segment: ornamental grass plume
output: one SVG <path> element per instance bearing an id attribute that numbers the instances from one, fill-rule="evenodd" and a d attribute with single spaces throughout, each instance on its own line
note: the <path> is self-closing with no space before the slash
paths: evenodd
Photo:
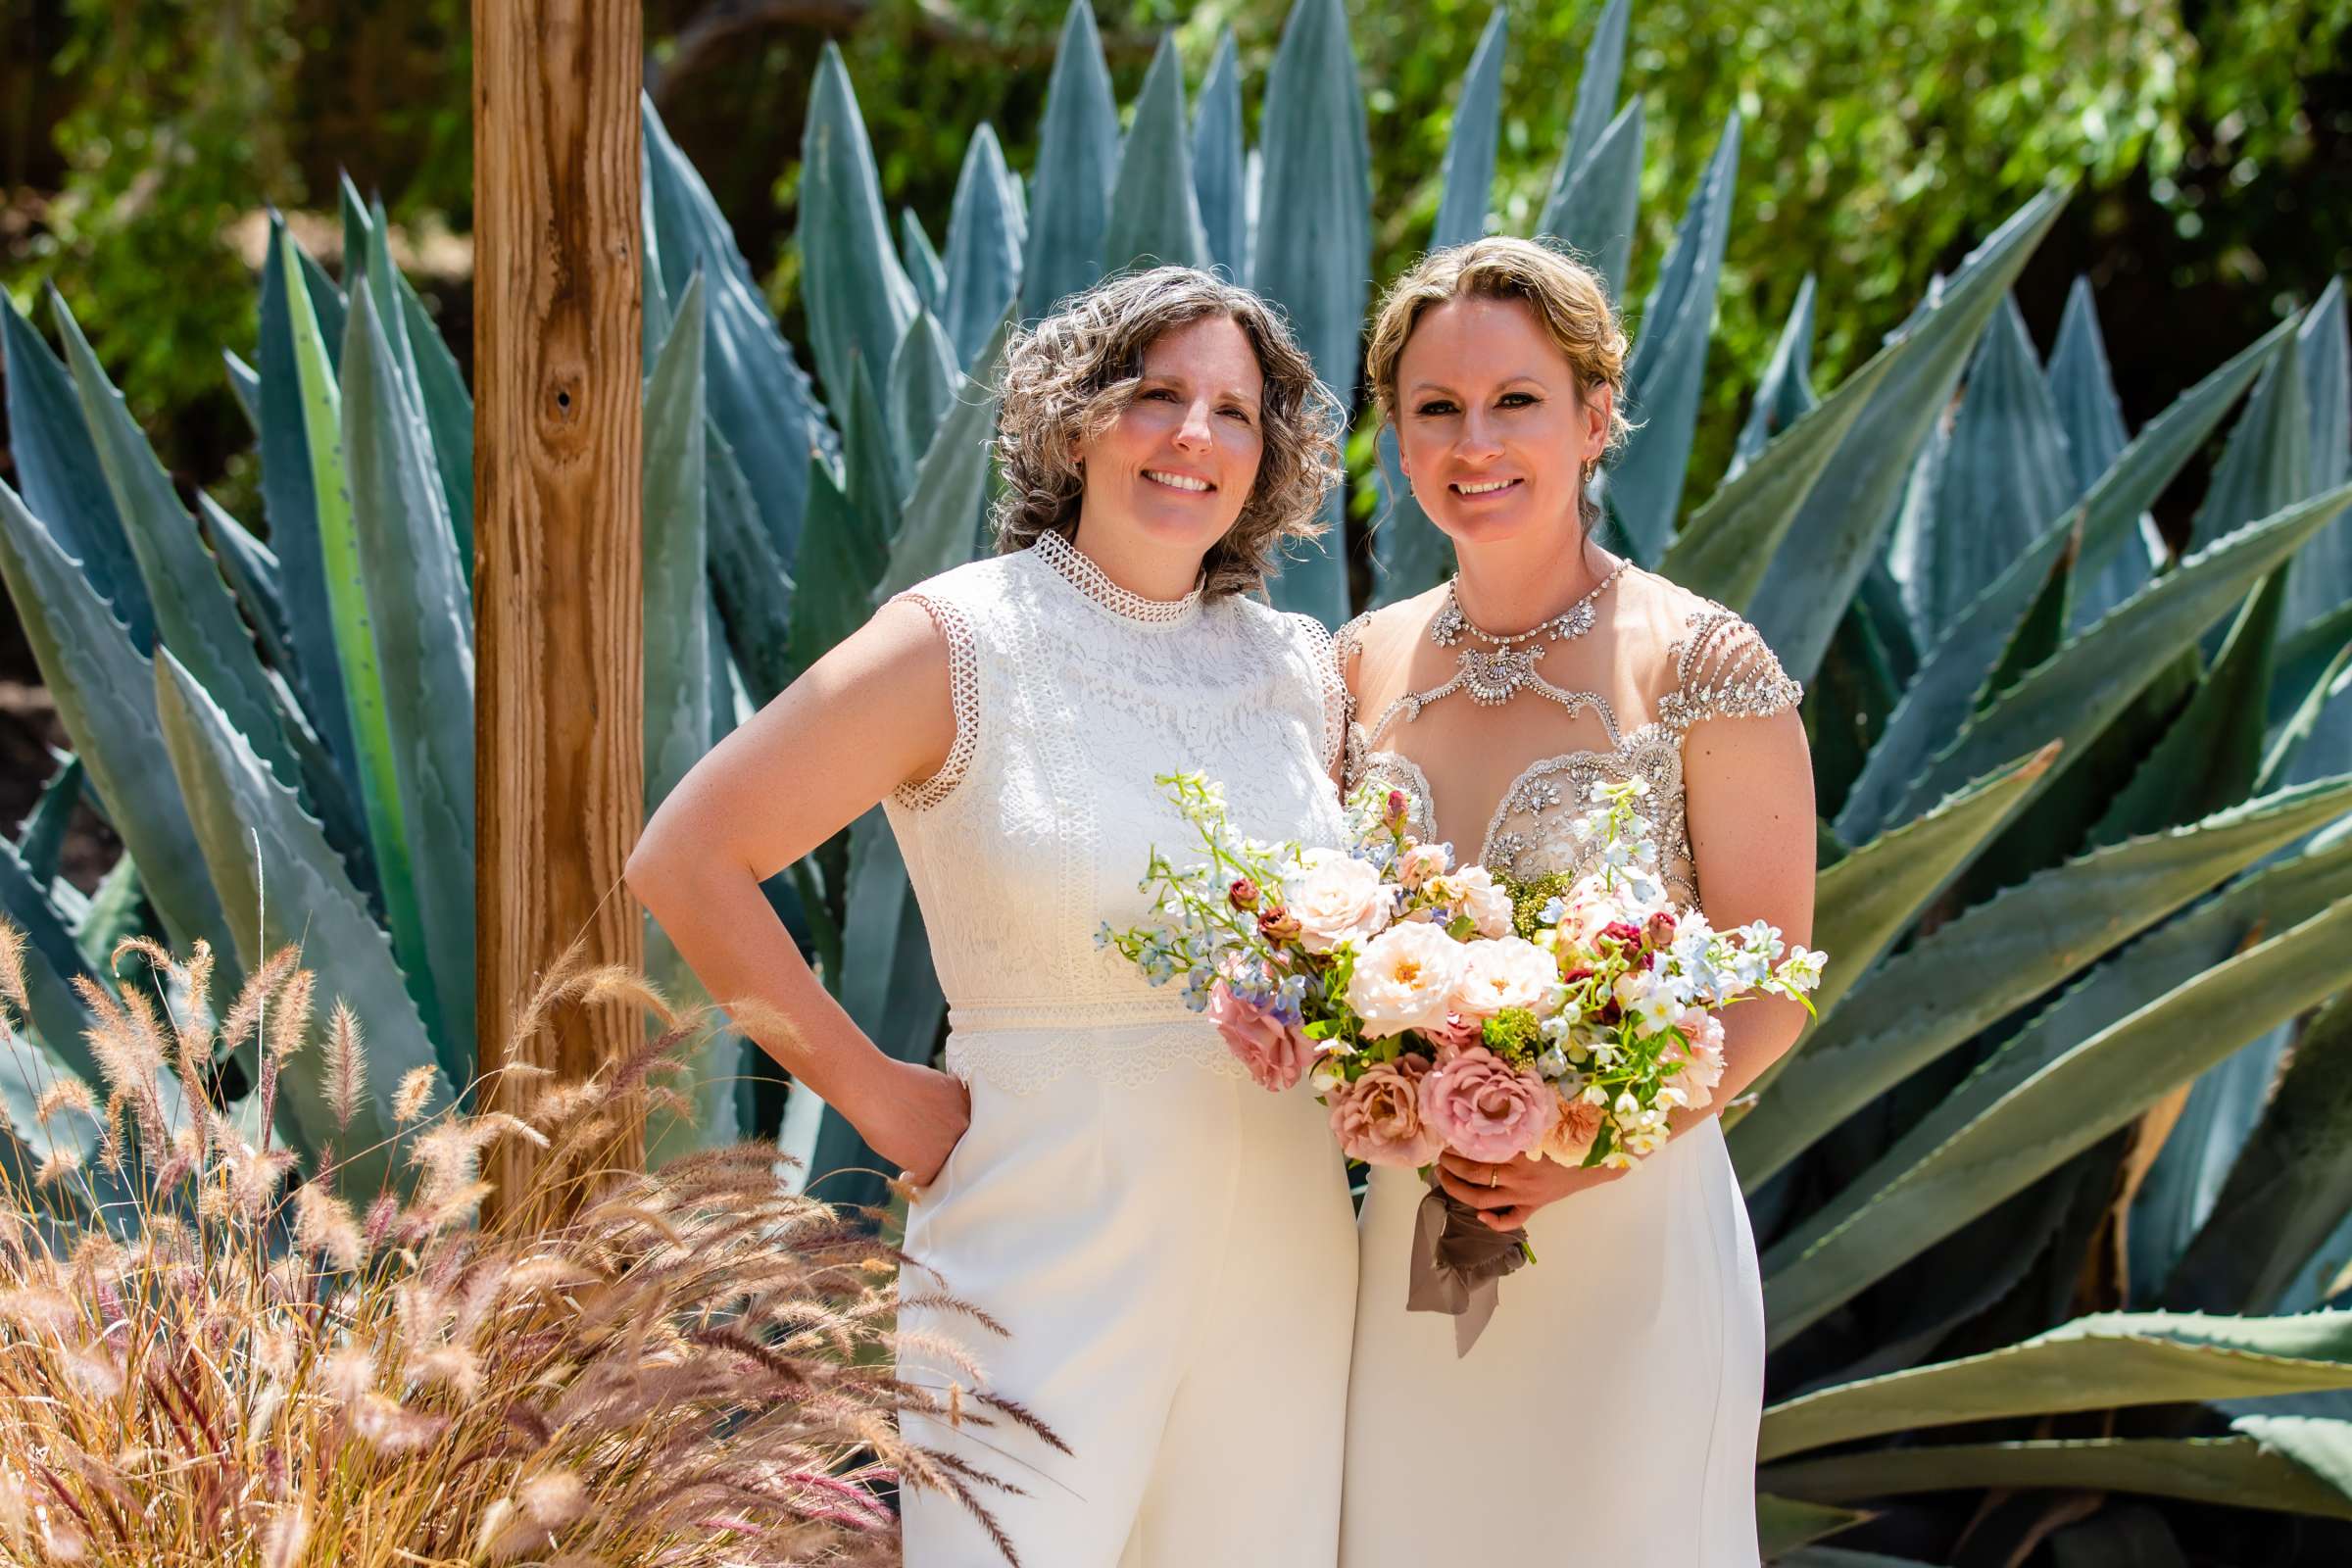
<path id="1" fill-rule="evenodd" d="M 211 956 L 201 941 L 184 964 L 151 942 L 125 942 L 153 964 L 166 1010 L 128 984 L 120 998 L 82 982 L 104 1089 L 48 1073 L 33 1113 L 43 1135 L 95 1120 L 96 1152 L 83 1161 L 66 1137 L 38 1159 L 0 1115 L 0 1563 L 378 1565 L 535 1562 L 565 1565 L 861 1565 L 899 1561 L 892 1488 L 932 1486 L 957 1497 L 997 1532 L 985 1501 L 1010 1485 L 899 1437 L 897 1416 L 913 1409 L 977 1427 L 1035 1418 L 971 1388 L 919 1389 L 894 1376 L 897 1253 L 830 1204 L 794 1194 L 773 1147 L 744 1145 L 684 1157 L 652 1174 L 590 1168 L 632 1100 L 654 1102 L 716 1008 L 675 1014 L 643 977 L 565 954 L 514 1022 L 519 1039 L 559 1001 L 627 998 L 662 1020 L 658 1039 L 585 1083 L 547 1086 L 526 1116 L 448 1112 L 403 1126 L 400 1183 L 367 1195 L 338 1192 L 333 1151 L 308 1175 L 269 1140 L 275 1095 L 318 1092 L 346 1125 L 366 1076 L 364 1022 L 338 1001 L 320 1042 L 311 1038 L 312 976 L 291 945 L 257 969 L 217 1030 L 203 1005 Z M 482 1153 L 506 1138 L 539 1145 L 534 1177 L 515 1212 L 570 1214 L 544 1229 L 480 1218 Z M 20 932 L 0 921 L 0 1048 L 28 1062 Z M 214 1064 L 248 1042 L 259 1048 L 255 1099 L 222 1104 Z M 280 1072 L 310 1049 L 325 1054 L 318 1073 Z"/>

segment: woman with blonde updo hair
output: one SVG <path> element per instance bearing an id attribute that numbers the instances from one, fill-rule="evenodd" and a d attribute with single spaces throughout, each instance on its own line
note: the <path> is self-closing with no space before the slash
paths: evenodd
<path id="1" fill-rule="evenodd" d="M 1334 1562 L 1356 1250 L 1343 1164 L 1308 1089 L 1261 1090 L 1178 987 L 1155 989 L 1095 935 L 1150 917 L 1137 878 L 1152 853 L 1194 838 L 1154 775 L 1194 767 L 1222 780 L 1237 832 L 1338 847 L 1347 829 L 1334 790 L 1345 715 L 1326 632 L 1251 595 L 1283 540 L 1308 534 L 1337 468 L 1335 409 L 1290 332 L 1258 297 L 1195 270 L 1164 268 L 1103 280 L 1008 343 L 1002 371 L 998 552 L 903 592 L 690 772 L 660 808 L 628 864 L 628 878 L 714 997 L 754 997 L 795 1027 L 761 1043 L 907 1175 L 901 1376 L 949 1395 L 949 1421 L 906 1416 L 904 1436 L 925 1460 L 902 1497 L 907 1568 L 964 1568 L 1003 1560 L 984 1508 L 1027 1568 L 1181 1564 Z M 759 885 L 880 803 L 903 855 L 950 1013 L 944 1070 L 879 1051 L 809 972 Z"/>
<path id="2" fill-rule="evenodd" d="M 1802 694 L 1750 625 L 1730 611 L 1610 553 L 1596 539 L 1595 477 L 1622 440 L 1626 338 L 1601 279 L 1570 256 L 1527 240 L 1496 236 L 1430 254 L 1396 283 L 1377 310 L 1367 368 L 1417 502 L 1451 544 L 1458 573 L 1440 588 L 1355 619 L 1336 641 L 1351 706 L 1346 778 L 1403 792 L 1413 832 L 1516 882 L 1585 871 L 1597 852 L 1570 830 L 1596 781 L 1642 780 L 1670 896 L 1724 928 L 1764 919 L 1793 945 L 1810 937 L 1815 841 L 1810 757 L 1795 708 Z M 1636 1166 L 1583 1165 L 1592 1131 L 1565 1104 L 1539 1153 L 1492 1165 L 1446 1153 L 1426 1186 L 1410 1169 L 1374 1169 L 1364 1208 L 1341 1556 L 1342 1568 L 1425 1568 L 1430 1561 L 1609 1563 L 1614 1568 L 1752 1568 L 1758 1561 L 1752 1480 L 1763 1381 L 1764 1326 L 1755 1249 L 1718 1113 L 1794 1041 L 1802 1005 L 1768 998 L 1725 1009 L 1721 1029 L 1694 1039 L 1670 1142 Z M 1441 1307 L 1424 1290 L 1438 1235 L 1477 1233 L 1524 1231 L 1540 1263 Z M 1441 1508 L 1398 1508 L 1440 1455 L 1484 1468 L 1497 1450 L 1538 1460 L 1544 1480 Z"/>

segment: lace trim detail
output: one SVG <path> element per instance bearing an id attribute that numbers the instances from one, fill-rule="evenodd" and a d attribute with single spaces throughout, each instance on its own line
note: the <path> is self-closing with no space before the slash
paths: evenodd
<path id="1" fill-rule="evenodd" d="M 1086 597 L 1122 617 L 1145 624 L 1169 625 L 1189 618 L 1198 610 L 1203 594 L 1199 585 L 1181 599 L 1173 601 L 1152 600 L 1116 585 L 1098 564 L 1054 529 L 1041 531 L 1032 547 L 1068 583 Z"/>
<path id="2" fill-rule="evenodd" d="M 1711 602 L 1690 615 L 1685 636 L 1670 647 L 1677 677 L 1677 688 L 1659 703 L 1659 721 L 1678 732 L 1701 719 L 1717 716 L 1766 716 L 1800 703 L 1803 696 L 1803 685 L 1788 675 L 1754 627 L 1735 612 Z"/>
<path id="3" fill-rule="evenodd" d="M 977 1079 L 1004 1094 L 1017 1098 L 1033 1095 L 1074 1071 L 1083 1071 L 1098 1080 L 1125 1090 L 1146 1087 L 1172 1070 L 1189 1067 L 1224 1079 L 1246 1080 L 1248 1071 L 1226 1047 L 1212 1025 L 1189 1015 L 1181 1021 L 1042 1031 L 1006 1030 L 949 1035 L 945 1057 L 946 1071 L 968 1085 Z"/>
<path id="4" fill-rule="evenodd" d="M 1347 677 L 1349 665 L 1361 656 L 1362 634 L 1373 614 L 1368 611 L 1346 622 L 1333 639 L 1334 668 L 1340 679 L 1343 708 L 1343 757 L 1342 779 L 1344 793 L 1351 793 L 1363 774 L 1369 738 L 1358 720 L 1358 706 L 1353 690 Z"/>
<path id="5" fill-rule="evenodd" d="M 977 748 L 980 712 L 978 692 L 979 664 L 974 635 L 961 608 L 951 601 L 910 589 L 894 597 L 917 603 L 928 612 L 947 643 L 950 657 L 950 692 L 955 720 L 955 735 L 948 757 L 928 779 L 901 783 L 894 793 L 898 803 L 911 810 L 926 809 L 941 803 L 964 777 Z"/>
<path id="6" fill-rule="evenodd" d="M 1351 712 L 1348 690 L 1342 677 L 1333 637 L 1315 616 L 1302 612 L 1288 612 L 1288 618 L 1303 629 L 1320 682 L 1325 724 L 1318 758 L 1325 772 L 1330 773 L 1345 752 Z"/>

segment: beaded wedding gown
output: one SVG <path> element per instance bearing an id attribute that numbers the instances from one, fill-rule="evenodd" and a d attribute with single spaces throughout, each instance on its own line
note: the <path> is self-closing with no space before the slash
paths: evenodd
<path id="1" fill-rule="evenodd" d="M 1329 776 L 1344 735 L 1344 707 L 1323 629 L 1242 597 L 1151 602 L 1120 589 L 1056 533 L 1029 549 L 959 567 L 910 590 L 948 639 L 957 734 L 942 771 L 884 804 L 914 887 L 951 1014 L 947 1068 L 970 1086 L 971 1126 L 907 1212 L 906 1252 L 939 1281 L 906 1270 L 902 1327 L 954 1340 L 979 1361 L 980 1377 L 946 1354 L 909 1348 L 900 1362 L 909 1380 L 983 1388 L 1028 1408 L 1066 1443 L 1065 1454 L 1014 1422 L 956 1428 L 909 1416 L 905 1436 L 1021 1488 L 1025 1496 L 975 1488 L 1028 1568 L 1202 1568 L 1211 1564 L 1330 1565 L 1337 1550 L 1341 1442 L 1357 1263 L 1341 1156 L 1309 1089 L 1271 1095 L 1250 1081 L 1209 1022 L 1094 939 L 1149 915 L 1139 880 L 1155 846 L 1183 864 L 1198 841 L 1153 775 L 1195 769 L 1221 781 L 1236 829 L 1267 839 L 1337 845 L 1346 831 Z M 976 1568 L 1002 1559 L 975 1518 L 956 1498 L 909 1491 L 903 1508 L 907 1568 Z M 944 1290 L 1004 1327 L 1001 1338 L 966 1313 L 920 1303 Z"/>
<path id="2" fill-rule="evenodd" d="M 1760 1280 L 1748 1218 L 1717 1119 L 1707 1118 L 1623 1176 L 1541 1208 L 1527 1226 L 1537 1262 L 1500 1281 L 1496 1311 L 1468 1354 L 1458 1357 L 1452 1317 L 1405 1310 L 1409 1249 L 1425 1185 L 1411 1169 L 1374 1169 L 1360 1224 L 1360 1279 L 1347 1446 L 1341 1568 L 1426 1568 L 1435 1563 L 1682 1568 L 1753 1568 L 1759 1559 L 1752 1486 L 1765 1352 Z M 1630 566 L 1536 633 L 1496 640 L 1466 625 L 1448 591 L 1351 621 L 1336 641 L 1341 665 L 1375 721 L 1349 727 L 1348 777 L 1404 792 L 1415 837 L 1437 840 L 1442 816 L 1421 759 L 1470 757 L 1492 812 L 1450 820 L 1486 824 L 1483 840 L 1454 846 L 1501 877 L 1582 872 L 1592 852 L 1568 831 L 1596 780 L 1644 779 L 1674 900 L 1700 901 L 1684 813 L 1683 750 L 1695 724 L 1776 712 L 1802 697 L 1750 625 L 1729 611 Z M 1572 664 L 1590 679 L 1553 686 L 1538 664 L 1561 678 Z M 1454 1468 L 1478 1484 L 1444 1479 Z"/>

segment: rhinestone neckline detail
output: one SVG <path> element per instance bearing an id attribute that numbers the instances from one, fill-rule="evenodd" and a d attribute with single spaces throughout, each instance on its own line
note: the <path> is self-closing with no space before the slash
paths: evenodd
<path id="1" fill-rule="evenodd" d="M 1459 671 L 1452 682 L 1420 698 L 1423 703 L 1458 687 L 1476 704 L 1489 707 L 1503 705 L 1524 688 L 1556 695 L 1535 670 L 1549 645 L 1533 641 L 1543 636 L 1559 643 L 1585 635 L 1596 621 L 1595 600 L 1623 571 L 1627 564 L 1622 558 L 1590 591 L 1562 612 L 1526 631 L 1507 635 L 1493 634 L 1471 622 L 1460 607 L 1457 592 L 1458 578 L 1448 580 L 1445 607 L 1430 624 L 1430 639 L 1440 647 L 1453 647 L 1465 634 L 1491 645 L 1487 648 L 1465 647 L 1458 653 Z"/>
<path id="2" fill-rule="evenodd" d="M 1084 596 L 1123 618 L 1153 625 L 1169 625 L 1186 619 L 1198 609 L 1203 590 L 1198 585 L 1182 599 L 1167 601 L 1150 599 L 1119 586 L 1094 562 L 1058 532 L 1049 528 L 1039 534 L 1032 547 L 1054 570 Z"/>
<path id="3" fill-rule="evenodd" d="M 1452 647 L 1465 633 L 1501 650 L 1544 636 L 1558 642 L 1573 639 L 1589 631 L 1596 620 L 1595 600 L 1625 569 L 1628 563 L 1622 558 L 1588 592 L 1566 610 L 1526 631 L 1507 635 L 1489 632 L 1469 619 L 1458 601 L 1458 576 L 1448 579 L 1445 606 L 1429 626 L 1432 641 L 1442 647 Z"/>

